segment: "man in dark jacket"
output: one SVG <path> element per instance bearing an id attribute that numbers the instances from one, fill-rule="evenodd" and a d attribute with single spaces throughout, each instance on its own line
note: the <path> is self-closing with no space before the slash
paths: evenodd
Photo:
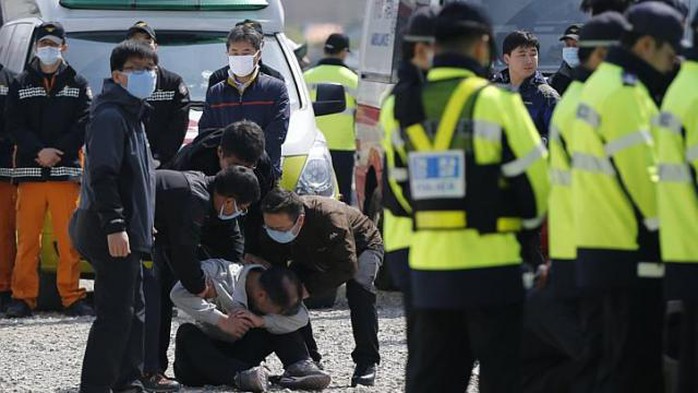
<path id="1" fill-rule="evenodd" d="M 140 391 L 143 362 L 144 308 L 141 254 L 151 252 L 153 240 L 155 197 L 155 176 L 152 159 L 142 121 L 148 105 L 145 101 L 155 89 L 156 81 L 157 54 L 148 46 L 132 41 L 124 41 L 112 51 L 110 62 L 112 72 L 111 78 L 105 80 L 103 90 L 92 107 L 91 122 L 86 137 L 85 177 L 79 207 L 72 220 L 70 234 L 78 250 L 91 264 L 95 271 L 95 302 L 97 317 L 91 329 L 84 356 L 80 392 Z"/>
<path id="2" fill-rule="evenodd" d="M 374 281 L 383 259 L 383 243 L 378 229 L 371 220 L 355 208 L 330 198 L 311 196 L 301 197 L 290 191 L 277 188 L 269 193 L 261 205 L 264 218 L 266 234 L 262 240 L 261 258 L 252 261 L 281 266 L 288 266 L 298 274 L 308 295 L 325 295 L 345 283 L 356 349 L 351 353 L 356 366 L 350 385 L 374 385 L 376 366 L 380 360 L 377 335 L 378 325 L 376 306 L 376 290 Z M 307 345 L 314 360 L 319 361 L 320 357 L 309 324 L 304 330 Z"/>
<path id="3" fill-rule="evenodd" d="M 62 304 L 69 315 L 93 315 L 92 309 L 84 302 L 85 290 L 79 288 L 79 255 L 74 249 L 68 234 L 68 224 L 75 209 L 79 194 L 82 171 L 80 160 L 80 151 L 84 141 L 86 124 L 88 120 L 91 95 L 86 79 L 76 73 L 74 69 L 62 60 L 63 54 L 67 48 L 64 29 L 59 23 L 47 22 L 37 27 L 36 44 L 36 56 L 10 86 L 6 102 L 6 131 L 11 134 L 17 144 L 16 161 L 13 178 L 18 184 L 17 221 L 18 248 L 12 279 L 12 295 L 14 300 L 7 310 L 7 317 L 27 317 L 36 306 L 39 290 L 38 268 L 42 231 L 46 212 L 50 210 L 54 233 L 58 243 L 57 285 Z"/>
<path id="4" fill-rule="evenodd" d="M 199 122 L 199 133 L 209 129 L 223 128 L 239 120 L 249 120 L 255 122 L 263 129 L 265 136 L 265 148 L 272 162 L 276 176 L 281 176 L 281 147 L 286 137 L 290 114 L 289 98 L 284 82 L 259 72 L 258 64 L 261 57 L 261 44 L 263 37 L 254 28 L 247 26 L 237 26 L 228 35 L 228 50 L 231 75 L 224 81 L 218 83 L 208 90 L 202 116 Z"/>
<path id="5" fill-rule="evenodd" d="M 5 117 L 4 110 L 6 97 L 11 83 L 15 75 L 0 63 L 0 312 L 3 312 L 11 300 L 11 287 L 12 269 L 14 264 L 16 252 L 15 200 L 16 196 L 16 187 L 12 182 L 12 156 L 14 149 L 14 145 L 5 129 Z"/>
<path id="6" fill-rule="evenodd" d="M 154 159 L 162 166 L 166 166 L 174 157 L 182 145 L 189 126 L 189 106 L 190 102 L 189 91 L 181 76 L 166 69 L 160 64 L 157 71 L 157 84 L 155 92 L 146 100 L 154 108 L 145 122 L 146 132 Z M 148 45 L 157 51 L 157 41 L 154 29 L 145 22 L 139 21 L 128 30 L 127 38 L 139 41 Z"/>
<path id="7" fill-rule="evenodd" d="M 215 177 L 208 177 L 200 172 L 182 172 L 167 170 L 156 171 L 155 227 L 156 231 L 155 244 L 153 250 L 153 266 L 145 280 L 146 316 L 145 356 L 143 383 L 146 389 L 159 392 L 179 390 L 179 384 L 166 378 L 164 374 L 168 366 L 167 352 L 170 340 L 170 331 L 173 305 L 169 295 L 177 280 L 192 294 L 197 295 L 204 293 L 207 285 L 199 263 L 201 259 L 218 258 L 233 262 L 242 261 L 242 240 L 238 235 L 237 226 L 226 225 L 247 213 L 248 206 L 259 199 L 259 185 L 251 169 L 240 166 L 233 166 L 219 172 Z"/>
<path id="8" fill-rule="evenodd" d="M 562 55 L 563 61 L 557 72 L 550 77 L 550 86 L 558 92 L 562 96 L 565 92 L 573 80 L 573 69 L 579 66 L 580 60 L 579 62 L 578 50 L 579 32 L 582 26 L 581 24 L 573 24 L 566 29 L 563 35 L 559 40 L 563 43 Z"/>
<path id="9" fill-rule="evenodd" d="M 226 80 L 229 76 L 230 65 L 227 65 L 217 70 L 209 77 L 208 84 L 209 89 L 216 84 Z M 275 69 L 263 63 L 260 58 L 259 67 L 259 71 L 262 73 L 283 81 L 285 80 L 282 74 Z M 262 25 L 257 21 L 247 19 L 234 25 L 237 26 L 248 26 L 254 28 L 263 38 L 264 36 Z M 229 49 L 229 43 L 226 43 L 226 54 Z M 261 48 L 264 48 L 264 41 L 262 40 Z"/>
<path id="10" fill-rule="evenodd" d="M 518 90 L 536 127 L 543 138 L 547 140 L 548 131 L 551 117 L 556 104 L 560 97 L 554 89 L 548 85 L 544 77 L 538 70 L 538 57 L 540 44 L 537 37 L 527 31 L 515 31 L 506 37 L 503 44 L 503 58 L 509 67 L 494 77 L 494 82 Z"/>

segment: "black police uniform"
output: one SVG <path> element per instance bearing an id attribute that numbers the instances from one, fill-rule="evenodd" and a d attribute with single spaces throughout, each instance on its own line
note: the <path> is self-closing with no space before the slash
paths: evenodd
<path id="1" fill-rule="evenodd" d="M 172 160 L 183 143 L 189 124 L 189 110 L 190 102 L 189 91 L 181 76 L 160 66 L 158 71 L 156 91 L 146 100 L 154 109 L 150 114 L 145 123 L 145 127 L 153 156 L 161 165 L 165 165 Z"/>

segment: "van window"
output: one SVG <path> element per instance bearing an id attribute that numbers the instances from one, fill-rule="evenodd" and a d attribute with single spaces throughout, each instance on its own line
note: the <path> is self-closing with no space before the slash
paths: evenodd
<path id="1" fill-rule="evenodd" d="M 7 55 L 5 58 L 5 64 L 8 69 L 16 73 L 20 73 L 23 69 L 25 63 L 28 58 L 28 53 L 30 49 L 32 37 L 34 29 L 34 25 L 30 23 L 20 23 L 15 25 L 7 50 Z"/>
<path id="2" fill-rule="evenodd" d="M 161 66 L 182 76 L 190 91 L 192 101 L 203 102 L 205 98 L 209 76 L 228 62 L 225 47 L 227 32 L 192 32 L 158 31 L 158 53 Z M 124 31 L 115 32 L 85 32 L 68 34 L 68 49 L 65 60 L 87 79 L 95 94 L 101 91 L 103 80 L 111 75 L 109 61 L 110 54 L 113 47 L 124 39 Z M 299 108 L 298 90 L 290 68 L 278 41 L 273 37 L 266 37 L 262 55 L 264 63 L 276 69 L 285 77 L 292 109 Z"/>
<path id="3" fill-rule="evenodd" d="M 15 27 L 14 23 L 9 25 L 4 25 L 0 30 L 0 61 L 3 65 L 7 65 L 9 56 L 9 49 L 11 42 L 11 38 Z"/>

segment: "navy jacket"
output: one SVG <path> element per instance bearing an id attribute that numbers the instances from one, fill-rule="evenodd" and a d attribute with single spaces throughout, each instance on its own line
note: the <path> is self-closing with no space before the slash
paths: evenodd
<path id="1" fill-rule="evenodd" d="M 281 147 L 286 137 L 290 115 L 290 109 L 288 93 L 284 82 L 259 72 L 254 81 L 241 93 L 231 85 L 229 79 L 218 83 L 208 90 L 202 116 L 199 122 L 199 132 L 210 129 L 223 128 L 239 120 L 250 120 L 258 124 L 264 130 L 266 150 L 273 164 L 277 177 L 281 176 Z"/>
<path id="2" fill-rule="evenodd" d="M 147 103 L 132 96 L 123 88 L 108 78 L 104 83 L 103 92 L 96 98 L 91 110 L 91 118 L 86 134 L 86 152 L 84 182 L 82 186 L 78 213 L 98 218 L 99 228 L 88 228 L 92 232 L 101 232 L 104 236 L 102 241 L 106 241 L 106 235 L 123 231 L 128 233 L 132 251 L 150 252 L 153 244 L 153 236 L 155 201 L 155 174 L 152 157 L 142 121 L 149 107 Z M 80 222 L 96 222 L 93 218 Z M 83 233 L 86 228 L 81 228 Z"/>
<path id="3" fill-rule="evenodd" d="M 10 181 L 12 177 L 12 156 L 14 148 L 14 145 L 10 136 L 5 127 L 5 102 L 9 89 L 9 87 L 15 75 L 6 68 L 0 63 L 0 181 Z"/>
<path id="4" fill-rule="evenodd" d="M 40 69 L 38 58 L 34 58 L 10 86 L 5 105 L 6 123 L 6 131 L 12 135 L 17 146 L 16 161 L 13 177 L 14 181 L 54 181 L 79 180 L 82 174 L 79 155 L 85 136 L 85 129 L 89 116 L 89 111 L 92 95 L 86 79 L 76 73 L 72 67 L 64 63 L 53 76 L 44 75 Z M 49 147 L 65 152 L 60 161 L 52 168 L 43 168 L 35 161 L 40 150 Z"/>
<path id="5" fill-rule="evenodd" d="M 229 65 L 227 65 L 217 70 L 209 77 L 208 84 L 209 89 L 218 83 L 224 81 L 228 78 L 230 69 Z M 268 75 L 283 81 L 285 80 L 283 76 L 279 71 L 260 62 L 259 65 L 259 71 L 264 74 Z"/>
<path id="6" fill-rule="evenodd" d="M 560 96 L 546 81 L 543 75 L 537 71 L 534 75 L 525 80 L 521 85 L 518 90 L 524 102 L 533 121 L 541 136 L 547 141 L 549 127 L 555 107 L 560 98 Z M 508 68 L 494 76 L 493 82 L 500 84 L 507 85 L 511 83 Z"/>

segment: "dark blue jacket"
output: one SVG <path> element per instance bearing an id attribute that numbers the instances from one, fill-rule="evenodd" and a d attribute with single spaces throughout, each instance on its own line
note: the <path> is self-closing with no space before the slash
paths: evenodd
<path id="1" fill-rule="evenodd" d="M 286 138 L 290 115 L 290 110 L 288 93 L 284 82 L 260 72 L 250 86 L 240 93 L 237 88 L 232 86 L 229 79 L 218 83 L 208 90 L 202 116 L 199 122 L 199 132 L 214 128 L 223 128 L 237 121 L 244 120 L 254 121 L 262 128 L 265 134 L 265 148 L 272 162 L 277 176 L 281 175 L 281 147 Z"/>
<path id="2" fill-rule="evenodd" d="M 106 241 L 106 235 L 123 231 L 129 235 L 131 251 L 150 252 L 153 244 L 153 236 L 155 201 L 155 174 L 152 157 L 142 121 L 149 107 L 147 103 L 132 96 L 123 88 L 108 78 L 104 83 L 103 91 L 95 100 L 91 109 L 90 123 L 87 129 L 85 142 L 86 150 L 85 168 L 78 213 L 92 218 L 78 221 L 98 225 L 94 228 L 79 228 L 79 233 L 91 232 L 101 234 L 100 241 Z M 78 249 L 87 248 L 78 244 Z"/>
<path id="3" fill-rule="evenodd" d="M 14 145 L 10 136 L 9 132 L 6 132 L 5 125 L 5 115 L 4 111 L 5 107 L 5 102 L 9 89 L 11 83 L 15 76 L 14 74 L 0 64 L 0 181 L 10 181 L 12 177 L 12 156 L 14 148 Z"/>
<path id="4" fill-rule="evenodd" d="M 547 141 L 548 132 L 553 112 L 560 96 L 547 82 L 542 74 L 537 71 L 534 75 L 526 79 L 521 85 L 518 90 L 539 133 Z M 509 70 L 505 69 L 494 77 L 493 82 L 506 85 L 511 84 Z"/>

